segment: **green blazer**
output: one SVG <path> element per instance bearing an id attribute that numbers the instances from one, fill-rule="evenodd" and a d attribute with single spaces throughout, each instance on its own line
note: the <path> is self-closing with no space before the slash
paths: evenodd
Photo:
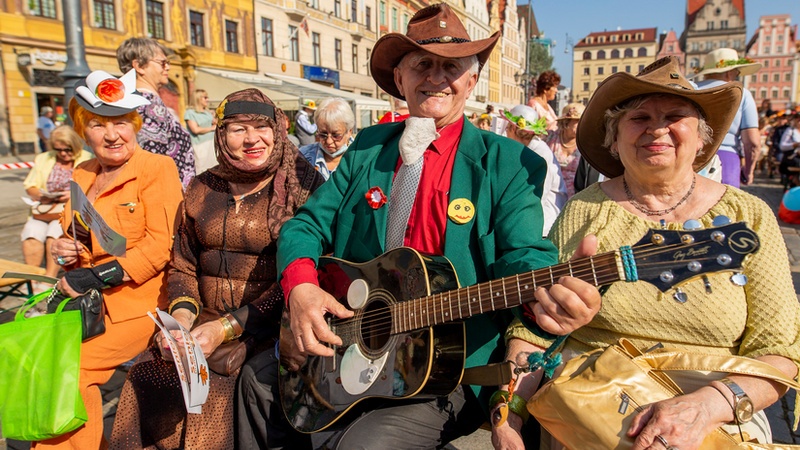
<path id="1" fill-rule="evenodd" d="M 551 242 L 542 238 L 543 216 L 540 200 L 547 168 L 545 160 L 517 142 L 477 128 L 465 120 L 454 163 L 449 200 L 466 198 L 474 204 L 476 213 L 472 220 L 462 225 L 449 220 L 446 226 L 444 255 L 453 263 L 462 286 L 545 267 L 557 263 L 557 251 Z M 398 144 L 405 123 L 370 126 L 359 133 L 330 179 L 322 185 L 282 228 L 278 243 L 278 274 L 282 273 L 289 263 L 299 258 L 310 258 L 316 262 L 320 255 L 328 254 L 354 262 L 368 261 L 383 253 L 389 204 L 374 210 L 364 196 L 371 187 L 380 187 L 388 198 L 391 194 L 392 183 L 399 156 Z M 503 335 L 511 319 L 510 311 L 478 315 L 467 320 L 467 367 L 502 361 L 505 355 Z"/>

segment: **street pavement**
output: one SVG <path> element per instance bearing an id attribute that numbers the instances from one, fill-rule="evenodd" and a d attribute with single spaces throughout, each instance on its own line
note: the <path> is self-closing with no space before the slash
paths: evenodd
<path id="1" fill-rule="evenodd" d="M 2 169 L 3 164 L 33 160 L 34 155 L 13 156 L 9 155 L 0 155 L 0 258 L 24 263 L 21 253 L 20 234 L 23 225 L 27 219 L 28 208 L 20 198 L 25 195 L 22 184 L 27 173 L 27 169 Z M 766 410 L 776 443 L 800 444 L 800 433 L 790 431 L 794 419 L 792 409 L 795 402 L 795 392 L 791 391 L 783 399 Z M 800 225 L 781 224 L 781 230 L 787 246 L 789 260 L 796 292 L 800 292 Z M 761 198 L 777 213 L 783 191 L 777 179 L 770 179 L 758 173 L 756 182 L 744 190 Z M 491 449 L 490 433 L 484 429 L 457 440 L 445 447 L 449 450 L 478 450 Z M 106 428 L 110 431 L 119 391 L 125 375 L 125 371 L 119 371 L 104 389 L 105 409 L 107 413 Z M 0 436 L 0 450 L 29 448 L 26 443 L 11 441 L 6 443 Z M 0 323 L 7 321 L 9 317 L 0 317 Z M 9 305 L 0 303 L 0 309 Z"/>

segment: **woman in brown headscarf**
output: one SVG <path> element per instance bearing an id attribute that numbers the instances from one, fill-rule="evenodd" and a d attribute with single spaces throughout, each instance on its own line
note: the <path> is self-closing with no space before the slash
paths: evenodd
<path id="1" fill-rule="evenodd" d="M 280 228 L 323 180 L 288 141 L 282 113 L 260 90 L 248 89 L 230 94 L 217 109 L 215 144 L 218 165 L 199 175 L 188 186 L 178 219 L 179 224 L 168 281 L 169 313 L 190 332 L 208 358 L 222 344 L 244 336 L 255 336 L 256 349 L 272 354 L 279 328 L 283 295 L 278 284 L 275 265 L 276 243 Z M 156 343 L 145 352 L 131 369 L 121 395 L 112 438 L 113 448 L 234 448 L 234 393 L 239 369 L 226 376 L 211 372 L 209 397 L 202 407 L 202 414 L 187 414 L 174 362 L 163 359 L 162 337 L 157 334 Z M 197 320 L 203 309 L 222 314 L 202 323 Z"/>

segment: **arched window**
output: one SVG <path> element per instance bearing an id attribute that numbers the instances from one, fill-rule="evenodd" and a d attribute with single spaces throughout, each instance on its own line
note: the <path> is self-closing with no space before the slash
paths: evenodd
<path id="1" fill-rule="evenodd" d="M 597 53 L 597 59 L 605 59 L 606 55 L 605 51 L 603 50 L 599 50 Z"/>
<path id="2" fill-rule="evenodd" d="M 633 50 L 630 48 L 626 48 L 624 52 L 624 57 L 633 57 Z"/>
<path id="3" fill-rule="evenodd" d="M 612 49 L 610 57 L 613 59 L 615 59 L 620 57 L 620 53 L 618 49 Z"/>
<path id="4" fill-rule="evenodd" d="M 583 54 L 583 60 L 591 60 L 591 52 L 589 51 L 585 51 Z"/>
<path id="5" fill-rule="evenodd" d="M 647 50 L 645 47 L 641 47 L 638 49 L 637 56 L 640 57 L 646 57 L 647 55 Z"/>

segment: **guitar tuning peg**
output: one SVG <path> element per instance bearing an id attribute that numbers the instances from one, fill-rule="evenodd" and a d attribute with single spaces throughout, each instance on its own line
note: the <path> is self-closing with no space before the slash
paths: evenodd
<path id="1" fill-rule="evenodd" d="M 707 275 L 703 275 L 702 278 L 704 284 L 705 290 L 707 294 L 711 294 L 713 293 L 712 288 L 712 286 L 709 279 Z"/>
<path id="2" fill-rule="evenodd" d="M 688 300 L 688 295 L 679 288 L 678 288 L 674 294 L 673 295 L 674 300 L 682 304 L 687 302 Z"/>
<path id="3" fill-rule="evenodd" d="M 721 215 L 717 216 L 713 219 L 712 224 L 714 227 L 718 227 L 730 224 L 732 222 L 730 218 L 724 215 Z"/>
<path id="4" fill-rule="evenodd" d="M 685 221 L 683 225 L 684 230 L 690 231 L 703 229 L 703 224 L 699 221 L 694 219 L 690 219 L 690 220 Z"/>
<path id="5" fill-rule="evenodd" d="M 738 273 L 735 273 L 731 276 L 730 281 L 735 285 L 741 287 L 746 285 L 748 281 L 748 279 L 746 275 L 740 272 L 736 272 Z"/>

